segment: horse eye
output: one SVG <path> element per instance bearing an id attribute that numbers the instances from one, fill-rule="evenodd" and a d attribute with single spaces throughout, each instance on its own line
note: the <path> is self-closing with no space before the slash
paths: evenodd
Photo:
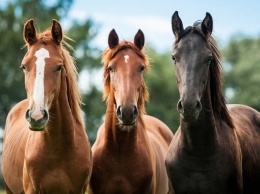
<path id="1" fill-rule="evenodd" d="M 176 60 L 174 56 L 175 55 L 171 55 L 172 60 L 175 61 Z"/>
<path id="2" fill-rule="evenodd" d="M 56 72 L 60 72 L 62 69 L 62 65 L 59 65 L 56 70 Z"/>
<path id="3" fill-rule="evenodd" d="M 144 71 L 145 67 L 143 66 L 141 66 L 140 71 L 140 72 Z"/>
<path id="4" fill-rule="evenodd" d="M 113 72 L 113 68 L 110 66 L 106 69 L 110 72 Z"/>
<path id="5" fill-rule="evenodd" d="M 24 71 L 26 71 L 26 68 L 23 64 L 20 68 Z"/>
<path id="6" fill-rule="evenodd" d="M 208 59 L 208 64 L 212 64 L 211 63 L 213 59 L 213 57 L 211 55 Z"/>

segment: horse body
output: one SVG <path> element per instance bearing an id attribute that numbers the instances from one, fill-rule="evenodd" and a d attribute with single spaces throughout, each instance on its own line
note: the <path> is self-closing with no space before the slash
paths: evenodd
<path id="1" fill-rule="evenodd" d="M 172 19 L 173 30 L 176 40 L 173 51 L 173 58 L 175 62 L 176 76 L 180 98 L 177 107 L 181 117 L 180 122 L 180 126 L 173 139 L 166 158 L 166 164 L 167 172 L 172 184 L 175 193 L 191 194 L 198 193 L 202 194 L 204 193 L 219 194 L 258 193 L 260 189 L 259 180 L 259 175 L 260 149 L 258 149 L 260 141 L 260 114 L 255 110 L 246 106 L 238 105 L 226 105 L 222 92 L 221 83 L 220 64 L 219 60 L 220 54 L 217 48 L 216 43 L 211 35 L 213 23 L 209 12 L 201 23 L 195 23 L 193 27 L 188 27 L 184 30 L 180 19 L 177 12 L 175 12 Z"/>
<path id="2" fill-rule="evenodd" d="M 45 32 L 37 37 L 32 19 L 25 24 L 25 40 L 29 46 L 28 51 L 23 60 L 22 66 L 25 72 L 25 82 L 28 99 L 17 104 L 10 112 L 7 118 L 5 130 L 2 170 L 7 192 L 10 193 L 84 193 L 86 189 L 90 177 L 92 166 L 92 162 L 90 145 L 81 118 L 79 104 L 80 100 L 77 92 L 75 68 L 72 59 L 69 54 L 60 44 L 62 40 L 62 31 L 58 22 L 54 20 L 52 29 Z M 36 63 L 36 74 L 34 71 Z M 40 80 L 42 75 L 44 81 Z M 44 72 L 40 71 L 44 68 Z"/>
<path id="3" fill-rule="evenodd" d="M 104 95 L 107 100 L 107 106 L 105 122 L 99 128 L 96 141 L 92 147 L 93 155 L 93 170 L 90 182 L 89 192 L 94 194 L 103 193 L 119 194 L 120 193 L 128 194 L 151 193 L 161 194 L 169 192 L 169 183 L 164 165 L 164 161 L 168 147 L 173 135 L 169 128 L 161 121 L 153 117 L 144 114 L 144 104 L 146 93 L 147 92 L 142 77 L 142 71 L 148 68 L 146 59 L 141 51 L 144 41 L 143 33 L 140 30 L 136 35 L 134 44 L 127 41 L 118 43 L 118 37 L 114 30 L 110 32 L 109 39 L 110 51 L 106 49 L 107 54 L 103 55 L 104 64 L 105 90 Z M 115 53 L 106 60 L 104 59 L 111 51 Z M 116 51 L 113 51 L 114 47 Z"/>
<path id="4" fill-rule="evenodd" d="M 252 108 L 244 105 L 236 104 L 228 104 L 228 108 L 233 120 L 236 129 L 236 133 L 238 138 L 241 149 L 242 155 L 243 177 L 243 189 L 244 193 L 253 194 L 259 193 L 260 189 L 259 180 L 260 182 L 260 165 L 259 167 L 260 159 L 260 116 L 259 112 Z"/>

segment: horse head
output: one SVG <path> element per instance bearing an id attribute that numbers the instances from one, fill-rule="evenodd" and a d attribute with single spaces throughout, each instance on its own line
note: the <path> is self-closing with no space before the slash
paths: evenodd
<path id="1" fill-rule="evenodd" d="M 206 89 L 209 75 L 209 70 L 212 63 L 213 58 L 213 54 L 208 40 L 211 35 L 213 27 L 213 23 L 211 15 L 207 12 L 205 17 L 201 23 L 195 23 L 192 27 L 190 26 L 185 29 L 184 30 L 182 22 L 176 10 L 172 17 L 172 29 L 175 36 L 175 44 L 173 49 L 172 58 L 174 62 L 175 66 L 175 71 L 177 84 L 180 96 L 177 106 L 177 110 L 180 112 L 181 116 L 185 121 L 189 122 L 196 121 L 202 109 L 202 105 L 201 100 L 204 93 Z"/>
<path id="2" fill-rule="evenodd" d="M 27 95 L 29 102 L 29 106 L 25 116 L 29 124 L 29 128 L 34 131 L 39 131 L 43 130 L 48 122 L 49 118 L 49 110 L 51 107 L 54 97 L 59 93 L 61 81 L 61 73 L 63 68 L 64 60 L 61 50 L 62 46 L 61 44 L 63 37 L 62 29 L 58 21 L 52 19 L 52 25 L 51 30 L 47 30 L 47 31 L 37 35 L 34 25 L 33 20 L 29 20 L 24 26 L 24 39 L 27 45 L 28 50 L 22 61 L 21 67 L 23 70 L 25 77 L 25 84 Z"/>
<path id="3" fill-rule="evenodd" d="M 145 40 L 143 32 L 139 29 L 135 36 L 134 42 L 124 41 L 120 42 L 117 34 L 114 28 L 110 33 L 108 39 L 109 51 L 106 51 L 106 55 L 110 52 L 110 58 L 105 67 L 105 78 L 109 88 L 109 92 L 113 92 L 114 101 L 116 109 L 116 116 L 118 120 L 120 125 L 126 126 L 130 127 L 134 125 L 139 114 L 139 110 L 143 105 L 146 98 L 147 93 L 146 88 L 144 81 L 143 75 L 143 71 L 148 68 L 144 54 L 142 52 Z"/>

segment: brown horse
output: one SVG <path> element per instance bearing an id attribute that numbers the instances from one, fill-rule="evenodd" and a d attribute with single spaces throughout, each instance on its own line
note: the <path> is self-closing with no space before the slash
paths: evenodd
<path id="1" fill-rule="evenodd" d="M 215 40 L 212 35 L 213 23 L 211 15 L 207 13 L 203 21 L 195 24 L 184 29 L 182 22 L 176 11 L 172 17 L 172 28 L 175 35 L 175 42 L 172 55 L 175 65 L 176 76 L 180 99 L 176 107 L 180 113 L 180 126 L 173 139 L 166 158 L 166 162 L 167 172 L 172 184 L 175 194 L 253 194 L 260 193 L 260 113 L 249 107 L 241 105 L 231 105 L 227 106 L 222 91 L 222 83 L 220 57 L 221 57 Z"/>
<path id="2" fill-rule="evenodd" d="M 104 193 L 109 194 L 166 194 L 169 190 L 168 180 L 164 162 L 168 147 L 173 136 L 169 128 L 161 121 L 151 116 L 146 115 L 144 105 L 148 98 L 148 92 L 144 81 L 143 72 L 149 70 L 149 62 L 147 57 L 142 50 L 144 45 L 144 34 L 140 29 L 135 36 L 134 42 L 126 41 L 119 42 L 119 38 L 114 29 L 109 34 L 108 40 L 109 48 L 102 53 L 102 58 L 104 65 L 104 89 L 103 98 L 107 100 L 107 107 L 105 121 L 100 127 L 98 133 L 96 141 L 92 147 L 93 155 L 93 171 L 90 183 L 89 193 L 98 194 Z"/>
<path id="3" fill-rule="evenodd" d="M 21 64 L 25 77 L 25 84 L 27 95 L 27 99 L 20 102 L 9 112 L 6 122 L 4 138 L 4 147 L 2 159 L 2 171 L 7 193 L 12 193 L 19 194 L 24 193 L 29 194 L 48 193 L 77 194 L 84 193 L 90 178 L 92 167 L 91 148 L 85 130 L 81 114 L 81 97 L 77 85 L 77 72 L 73 59 L 63 46 L 64 43 L 62 29 L 58 21 L 53 20 L 52 27 L 42 33 L 37 34 L 32 20 L 29 20 L 24 27 L 24 38 L 27 44 L 28 50 Z"/>

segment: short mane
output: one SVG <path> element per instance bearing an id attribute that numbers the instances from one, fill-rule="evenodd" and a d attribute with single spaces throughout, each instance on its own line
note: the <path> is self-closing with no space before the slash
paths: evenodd
<path id="1" fill-rule="evenodd" d="M 109 100 L 109 93 L 111 92 L 110 87 L 110 74 L 108 69 L 108 65 L 111 60 L 116 56 L 116 54 L 122 50 L 129 49 L 131 49 L 143 60 L 146 72 L 150 70 L 150 65 L 149 60 L 147 56 L 143 51 L 136 47 L 134 43 L 133 42 L 122 40 L 117 46 L 112 49 L 108 48 L 102 52 L 102 57 L 103 69 L 104 87 L 103 96 L 103 100 Z M 140 96 L 138 102 L 138 108 L 140 112 L 141 113 L 145 114 L 145 104 L 149 99 L 149 94 L 146 86 L 144 80 L 142 80 L 142 84 L 140 92 Z"/>
<path id="2" fill-rule="evenodd" d="M 213 56 L 213 61 L 211 66 L 210 64 L 210 89 L 212 105 L 212 108 L 215 116 L 220 119 L 226 121 L 227 124 L 232 128 L 234 128 L 233 120 L 229 114 L 226 104 L 227 104 L 223 94 L 222 85 L 223 87 L 222 67 L 221 63 L 221 59 L 222 57 L 220 52 L 216 41 L 212 33 L 208 39 L 204 34 L 201 29 L 201 21 L 196 21 L 193 26 L 189 26 L 180 34 L 179 38 L 175 40 L 175 45 L 179 42 L 181 38 L 192 32 L 194 32 L 200 35 L 206 41 L 210 48 L 212 52 Z"/>

